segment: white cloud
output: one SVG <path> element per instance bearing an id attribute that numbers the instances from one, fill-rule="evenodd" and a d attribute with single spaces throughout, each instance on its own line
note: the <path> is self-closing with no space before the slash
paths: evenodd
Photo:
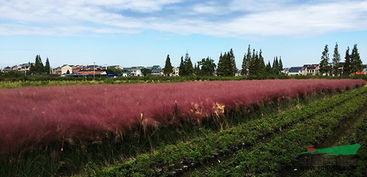
<path id="1" fill-rule="evenodd" d="M 0 22 L 0 35 L 69 35 L 87 33 L 125 33 L 138 32 L 146 30 L 155 30 L 183 34 L 199 34 L 221 36 L 246 37 L 251 36 L 300 36 L 316 35 L 336 31 L 367 30 L 367 1 L 351 1 L 347 2 L 334 0 L 321 3 L 316 3 L 297 4 L 287 0 L 274 1 L 266 0 L 255 1 L 251 0 L 233 0 L 226 4 L 210 3 L 197 3 L 186 9 L 180 9 L 175 12 L 175 20 L 165 18 L 165 5 L 174 5 L 183 0 L 104 0 L 80 0 L 68 1 L 56 0 L 52 1 L 42 0 L 16 0 L 12 1 L 0 0 L 0 18 L 8 22 Z M 124 16 L 123 10 L 130 10 L 138 13 L 155 15 L 154 17 Z M 220 16 L 224 14 L 229 15 L 225 19 L 217 20 L 206 17 Z"/>

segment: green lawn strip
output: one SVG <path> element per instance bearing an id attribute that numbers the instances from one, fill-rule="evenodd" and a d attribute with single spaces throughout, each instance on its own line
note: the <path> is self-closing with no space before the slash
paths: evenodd
<path id="1" fill-rule="evenodd" d="M 341 94 L 328 99 L 317 101 L 300 109 L 296 109 L 283 113 L 276 114 L 269 117 L 248 122 L 244 124 L 216 133 L 210 134 L 205 137 L 199 137 L 187 142 L 182 142 L 175 145 L 168 145 L 150 154 L 143 154 L 139 155 L 133 160 L 119 164 L 105 170 L 97 172 L 97 176 L 133 176 L 137 175 L 148 176 L 156 176 L 154 175 L 164 176 L 171 175 L 176 172 L 205 163 L 214 158 L 240 148 L 250 146 L 256 143 L 256 140 L 278 131 L 285 127 L 290 126 L 295 122 L 310 117 L 310 115 L 315 115 L 315 113 L 324 111 L 348 99 L 363 93 L 367 90 L 362 88 Z"/>
<path id="2" fill-rule="evenodd" d="M 338 140 L 337 144 L 353 144 L 357 143 L 361 144 L 361 148 L 360 148 L 356 157 L 356 161 L 353 161 L 350 166 L 346 166 L 342 168 L 333 166 L 322 167 L 310 169 L 301 173 L 299 176 L 306 177 L 320 176 L 329 177 L 338 177 L 338 176 L 342 177 L 352 176 L 359 177 L 363 177 L 367 175 L 367 118 L 367 110 L 361 116 L 362 120 L 354 127 L 354 131 L 347 135 L 342 137 Z"/>
<path id="3" fill-rule="evenodd" d="M 245 174 L 253 176 L 276 176 L 276 173 L 285 165 L 289 165 L 294 162 L 297 156 L 301 153 L 305 151 L 307 145 L 320 143 L 329 136 L 332 135 L 336 127 L 338 127 L 341 121 L 347 119 L 357 112 L 364 108 L 367 102 L 367 94 L 363 94 L 348 101 L 339 106 L 336 107 L 330 111 L 321 113 L 308 120 L 299 123 L 294 126 L 287 132 L 275 137 L 267 143 L 262 143 L 254 147 L 252 151 L 240 151 L 233 155 L 233 158 L 218 165 L 208 169 L 201 173 L 194 173 L 199 176 L 242 176 Z"/>

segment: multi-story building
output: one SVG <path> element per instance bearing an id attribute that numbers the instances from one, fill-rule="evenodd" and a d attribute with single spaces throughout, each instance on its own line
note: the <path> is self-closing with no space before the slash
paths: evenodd
<path id="1" fill-rule="evenodd" d="M 319 70 L 320 68 L 319 64 L 307 64 L 303 66 L 303 70 L 302 75 L 315 75 L 319 74 Z"/>
<path id="2" fill-rule="evenodd" d="M 161 76 L 164 75 L 163 70 L 159 65 L 153 65 L 151 71 L 151 75 L 157 76 Z"/>

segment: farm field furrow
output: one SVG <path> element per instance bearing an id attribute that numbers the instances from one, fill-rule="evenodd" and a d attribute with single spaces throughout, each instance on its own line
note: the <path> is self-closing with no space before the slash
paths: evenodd
<path id="1" fill-rule="evenodd" d="M 341 122 L 356 115 L 360 111 L 366 108 L 367 98 L 367 94 L 363 94 L 362 96 L 358 96 L 327 112 L 322 113 L 314 117 L 313 118 L 297 124 L 285 133 L 274 138 L 270 141 L 266 143 L 262 143 L 254 147 L 252 151 L 240 151 L 232 156 L 234 157 L 218 165 L 207 169 L 202 172 L 194 173 L 198 176 L 241 176 L 245 175 L 254 176 L 277 176 L 276 174 L 281 171 L 282 167 L 292 164 L 300 153 L 304 151 L 306 146 L 312 144 L 317 144 L 323 142 L 328 137 L 332 135 Z"/>
<path id="2" fill-rule="evenodd" d="M 227 155 L 236 151 L 242 148 L 249 148 L 258 143 L 258 141 L 273 134 L 284 130 L 299 122 L 312 117 L 319 113 L 327 111 L 344 102 L 359 95 L 364 94 L 367 90 L 363 89 L 356 90 L 313 103 L 304 107 L 277 114 L 261 119 L 251 121 L 221 132 L 210 134 L 205 137 L 196 138 L 190 141 L 168 146 L 156 151 L 152 154 L 144 154 L 137 156 L 135 160 L 127 162 L 105 171 L 105 174 L 124 176 L 129 176 L 133 174 L 140 174 L 146 176 L 167 176 L 173 174 L 178 174 L 217 159 L 218 157 Z"/>

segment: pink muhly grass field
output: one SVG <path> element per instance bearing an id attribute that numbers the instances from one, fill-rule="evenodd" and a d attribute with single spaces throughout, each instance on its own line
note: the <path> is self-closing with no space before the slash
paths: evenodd
<path id="1" fill-rule="evenodd" d="M 104 138 L 108 133 L 112 133 L 116 136 L 120 136 L 125 132 L 138 125 L 158 127 L 175 124 L 181 121 L 189 121 L 193 123 L 200 123 L 202 119 L 206 118 L 211 115 L 222 114 L 224 109 L 229 110 L 252 104 L 260 104 L 278 98 L 291 98 L 303 94 L 313 94 L 325 90 L 343 90 L 365 84 L 364 80 L 282 80 L 236 81 L 191 82 L 177 83 L 149 84 L 114 85 L 69 86 L 34 87 L 11 89 L 0 89 L 0 154 L 16 151 L 41 144 L 46 145 L 53 142 L 61 142 L 72 139 L 77 142 L 98 140 Z"/>

